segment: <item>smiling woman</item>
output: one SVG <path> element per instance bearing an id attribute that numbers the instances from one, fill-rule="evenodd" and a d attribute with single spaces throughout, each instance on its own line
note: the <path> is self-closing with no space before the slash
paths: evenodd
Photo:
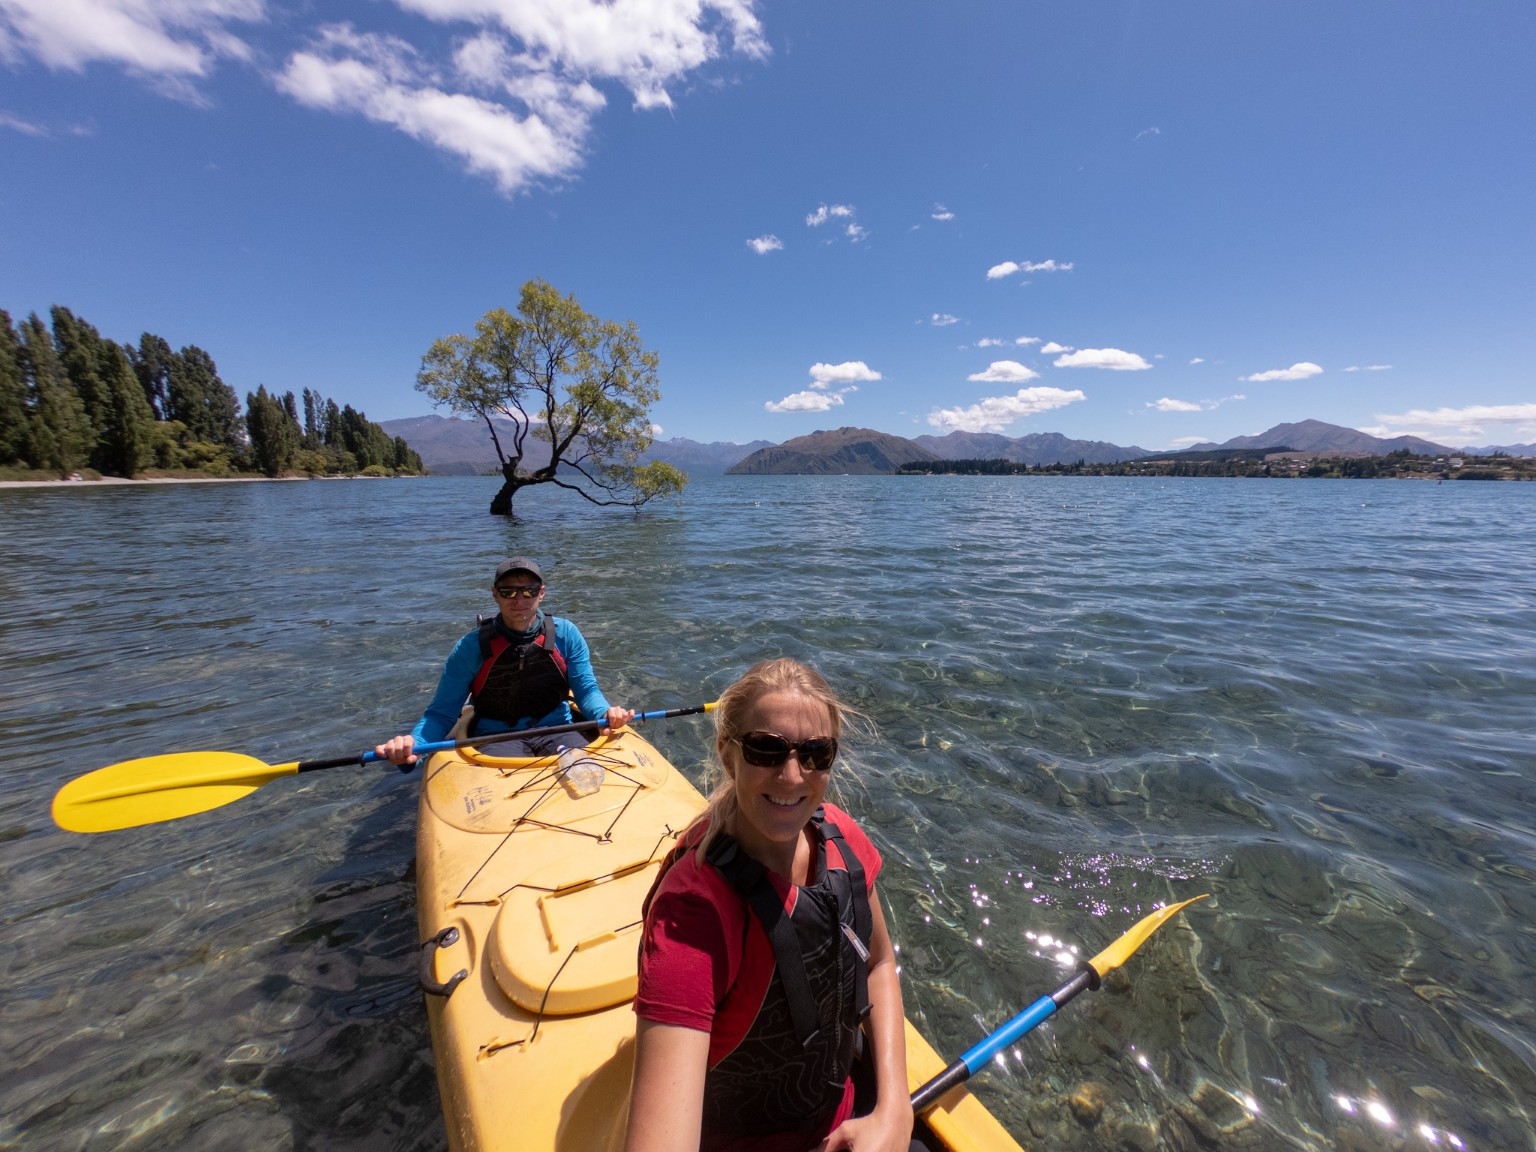
<path id="1" fill-rule="evenodd" d="M 907 1082 L 902 1003 L 893 948 L 875 890 L 881 855 L 846 813 L 824 804 L 845 710 L 821 675 L 802 663 L 782 658 L 757 664 L 722 694 L 717 710 L 716 751 L 722 774 L 707 807 L 674 852 L 649 896 L 635 1008 L 638 1018 L 628 1152 L 690 1147 L 795 1152 L 815 1147 L 903 1150 L 916 1146 Z M 864 1068 L 854 1068 L 862 1040 Z"/>

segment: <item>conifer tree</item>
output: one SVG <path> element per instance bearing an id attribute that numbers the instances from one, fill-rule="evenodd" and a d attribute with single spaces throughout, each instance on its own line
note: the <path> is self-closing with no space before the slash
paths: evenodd
<path id="1" fill-rule="evenodd" d="M 168 378 L 169 418 L 182 422 L 193 439 L 236 449 L 240 448 L 238 396 L 220 378 L 214 361 L 208 353 L 194 344 L 182 348 L 171 365 Z"/>
<path id="2" fill-rule="evenodd" d="M 48 330 L 34 312 L 23 324 L 21 331 L 21 367 L 30 409 L 26 458 L 33 467 L 54 471 L 63 478 L 85 464 L 93 442 L 92 430 L 82 402 L 66 375 Z"/>
<path id="3" fill-rule="evenodd" d="M 28 436 L 28 420 L 27 393 L 22 374 L 20 342 L 8 313 L 0 309 L 0 467 L 24 462 Z"/>
<path id="4" fill-rule="evenodd" d="M 281 402 L 268 393 L 263 386 L 259 386 L 256 393 L 247 395 L 246 421 L 252 455 L 258 468 L 268 476 L 276 476 L 291 466 L 295 453 L 299 450 L 301 439 L 300 429 Z"/>
<path id="5" fill-rule="evenodd" d="M 158 420 L 167 421 L 173 418 L 170 414 L 169 395 L 169 377 L 175 355 L 166 339 L 145 331 L 141 336 L 137 349 L 129 348 L 129 356 L 147 399 Z"/>

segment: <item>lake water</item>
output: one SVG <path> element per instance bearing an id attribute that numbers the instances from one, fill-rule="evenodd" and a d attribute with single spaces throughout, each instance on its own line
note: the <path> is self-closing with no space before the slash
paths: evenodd
<path id="1" fill-rule="evenodd" d="M 708 701 L 753 659 L 785 653 L 811 661 L 880 728 L 845 799 L 887 857 L 880 890 L 902 954 L 908 1012 L 951 1057 L 1065 977 L 1059 954 L 1092 955 L 1156 905 L 1212 893 L 1148 943 L 1102 991 L 1079 999 L 974 1082 L 1019 1139 L 1037 1148 L 1529 1149 L 1536 1146 L 1536 485 L 1338 481 L 750 477 L 697 480 L 683 500 L 633 513 L 527 491 L 514 523 L 487 516 L 493 480 L 336 481 L 0 490 L 0 734 L 8 751 L 1 808 L 0 1149 L 440 1149 L 444 1140 L 417 967 L 412 861 L 417 780 L 373 765 L 276 782 L 237 804 L 179 822 L 86 837 L 53 828 L 48 801 L 66 778 L 127 758 L 198 749 L 244 752 L 273 762 L 357 751 L 414 723 L 455 638 L 492 607 L 485 588 L 495 561 L 514 552 L 544 557 L 551 609 L 580 622 L 610 700 L 650 710 Z M 646 735 L 696 780 L 710 744 L 705 720 L 654 723 Z M 1092 1127 L 1067 1107 L 1073 1094 L 1106 1102 Z"/>

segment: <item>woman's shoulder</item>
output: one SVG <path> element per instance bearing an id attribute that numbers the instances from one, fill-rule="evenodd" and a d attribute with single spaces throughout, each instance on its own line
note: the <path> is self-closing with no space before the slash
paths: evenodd
<path id="1" fill-rule="evenodd" d="M 835 826 L 848 846 L 870 875 L 871 884 L 882 863 L 882 858 L 877 848 L 855 820 L 848 813 L 831 803 L 823 803 L 823 812 L 825 819 Z"/>

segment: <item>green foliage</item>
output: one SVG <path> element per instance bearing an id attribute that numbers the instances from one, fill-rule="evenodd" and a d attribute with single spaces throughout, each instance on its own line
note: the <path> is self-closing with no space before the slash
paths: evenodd
<path id="1" fill-rule="evenodd" d="M 248 394 L 246 421 L 252 458 L 258 470 L 270 477 L 275 477 L 292 467 L 294 458 L 299 449 L 301 433 L 296 423 L 280 401 L 268 394 L 264 386 L 259 386 L 256 393 Z"/>
<path id="2" fill-rule="evenodd" d="M 515 492 L 530 485 L 549 483 L 574 491 L 595 504 L 637 507 L 659 496 L 682 491 L 687 476 L 668 465 L 637 465 L 654 436 L 648 410 L 660 399 L 657 353 L 643 349 L 635 324 L 600 320 L 540 279 L 524 284 L 516 315 L 494 308 L 476 323 L 476 336 L 452 335 L 435 341 L 423 358 L 416 385 L 435 405 L 485 421 L 500 462 L 504 483 L 490 505 L 492 514 L 511 515 Z M 530 437 L 548 444 L 549 461 L 529 470 L 522 467 Z M 510 442 L 504 446 L 498 418 L 510 423 Z"/>
<path id="3" fill-rule="evenodd" d="M 48 330 L 34 312 L 23 324 L 21 331 L 20 359 L 29 412 L 26 460 L 31 466 L 65 477 L 84 466 L 94 445 L 94 431 L 82 401 L 66 374 Z"/>
<path id="4" fill-rule="evenodd" d="M 15 465 L 25 458 L 28 433 L 27 389 L 22 374 L 20 341 L 8 312 L 0 309 L 0 467 Z"/>

